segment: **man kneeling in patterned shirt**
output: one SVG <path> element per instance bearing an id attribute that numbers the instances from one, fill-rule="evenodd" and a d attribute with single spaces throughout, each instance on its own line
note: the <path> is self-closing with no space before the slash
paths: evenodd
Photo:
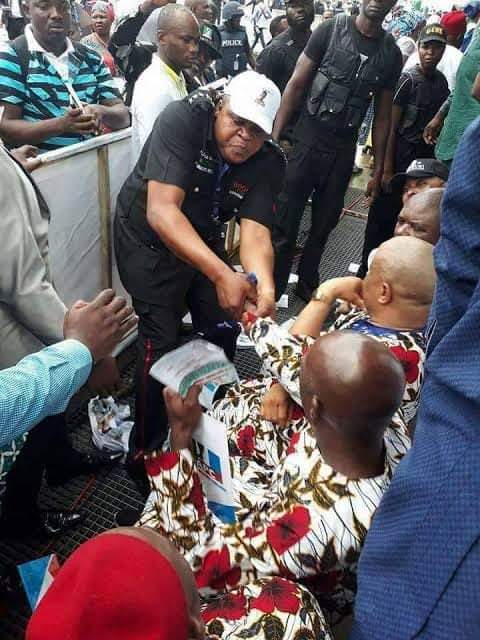
<path id="1" fill-rule="evenodd" d="M 192 388 L 184 401 L 170 389 L 164 390 L 170 426 L 170 451 L 149 456 L 145 465 L 151 481 L 152 492 L 139 524 L 154 528 L 168 537 L 184 555 L 194 572 L 197 585 L 204 597 L 229 590 L 266 576 L 280 576 L 305 583 L 328 596 L 324 600 L 333 618 L 350 613 L 355 587 L 355 572 L 361 547 L 373 515 L 399 459 L 408 449 L 410 442 L 404 423 L 394 416 L 402 400 L 405 386 L 405 375 L 400 362 L 380 343 L 360 333 L 344 331 L 321 336 L 303 358 L 300 377 L 301 396 L 305 414 L 299 436 L 275 469 L 258 464 L 253 457 L 239 455 L 231 457 L 237 522 L 231 525 L 222 524 L 209 510 L 203 495 L 191 446 L 192 435 L 201 413 L 198 403 L 198 389 Z"/>

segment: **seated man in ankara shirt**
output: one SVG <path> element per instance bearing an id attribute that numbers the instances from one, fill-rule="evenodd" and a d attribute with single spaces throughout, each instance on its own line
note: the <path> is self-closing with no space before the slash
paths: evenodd
<path id="1" fill-rule="evenodd" d="M 153 530 L 145 528 L 119 528 L 99 535 L 81 545 L 63 566 L 32 616 L 27 631 L 26 640 L 120 640 L 214 640 L 241 638 L 247 630 L 249 639 L 266 640 L 272 637 L 267 630 L 273 626 L 276 640 L 295 640 L 301 638 L 331 639 L 318 604 L 307 590 L 282 578 L 267 578 L 248 585 L 240 590 L 230 592 L 202 609 L 192 570 L 172 544 Z M 131 579 L 132 573 L 141 576 L 141 588 Z"/>
<path id="2" fill-rule="evenodd" d="M 28 11 L 31 24 L 26 27 L 25 34 L 11 43 L 4 44 L 0 51 L 0 106 L 3 110 L 3 116 L 0 121 L 0 136 L 10 147 L 33 143 L 43 152 L 80 142 L 98 133 L 105 127 L 114 130 L 128 127 L 130 122 L 129 114 L 108 70 L 97 53 L 81 44 L 73 44 L 68 37 L 71 25 L 71 6 L 68 0 L 29 0 Z"/>
<path id="3" fill-rule="evenodd" d="M 183 554 L 193 570 L 202 595 L 207 596 L 268 576 L 281 576 L 313 586 L 323 596 L 319 602 L 325 615 L 334 622 L 351 612 L 355 586 L 355 572 L 361 548 L 375 510 L 399 460 L 409 447 L 410 441 L 402 420 L 394 417 L 404 394 L 405 376 L 401 364 L 383 345 L 362 334 L 349 331 L 331 333 L 318 339 L 302 361 L 300 384 L 305 416 L 298 441 L 294 443 L 276 468 L 269 468 L 240 453 L 231 457 L 236 520 L 234 524 L 223 524 L 208 508 L 202 492 L 195 461 L 191 453 L 192 435 L 201 414 L 198 398 L 199 388 L 191 388 L 185 400 L 168 388 L 164 392 L 171 427 L 169 451 L 146 456 L 146 468 L 150 478 L 152 491 L 139 524 L 153 528 L 167 536 Z"/>
<path id="4" fill-rule="evenodd" d="M 432 247 L 425 242 L 414 238 L 394 238 L 383 244 L 376 252 L 368 275 L 363 281 L 355 277 L 335 278 L 322 284 L 313 298 L 289 330 L 269 319 L 259 320 L 253 325 L 251 336 L 266 373 L 264 377 L 242 382 L 231 387 L 224 398 L 215 407 L 216 416 L 226 423 L 230 439 L 230 450 L 245 453 L 253 442 L 255 460 L 274 467 L 278 464 L 302 423 L 303 413 L 300 408 L 299 372 L 303 355 L 321 334 L 323 325 L 336 299 L 345 299 L 354 305 L 349 313 L 339 316 L 329 331 L 350 330 L 364 333 L 386 345 L 405 366 L 406 386 L 401 408 L 403 418 L 408 423 L 413 420 L 417 410 L 419 393 L 423 380 L 423 367 L 426 346 L 423 329 L 427 321 L 435 285 Z M 250 426 L 250 431 L 241 432 L 242 425 Z M 272 422 L 284 428 L 272 429 Z M 244 441 L 249 432 L 252 438 Z"/>

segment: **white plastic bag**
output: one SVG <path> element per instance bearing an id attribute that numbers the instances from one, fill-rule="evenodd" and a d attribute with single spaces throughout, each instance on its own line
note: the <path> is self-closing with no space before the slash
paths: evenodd
<path id="1" fill-rule="evenodd" d="M 98 396 L 90 400 L 88 407 L 88 412 L 92 433 L 92 439 L 95 446 L 101 450 L 106 450 L 110 452 L 119 452 L 128 453 L 129 447 L 128 445 L 130 433 L 133 426 L 133 421 L 127 420 L 130 416 L 130 407 L 127 405 L 117 405 L 112 397 L 104 398 L 99 398 Z"/>

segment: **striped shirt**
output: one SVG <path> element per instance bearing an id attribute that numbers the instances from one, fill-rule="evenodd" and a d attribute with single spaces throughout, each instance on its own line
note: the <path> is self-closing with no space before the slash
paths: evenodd
<path id="1" fill-rule="evenodd" d="M 21 106 L 23 119 L 31 122 L 35 122 L 63 116 L 70 105 L 70 96 L 64 81 L 55 67 L 38 47 L 33 50 L 29 40 L 29 61 L 28 76 L 24 78 L 17 53 L 8 42 L 0 50 L 0 102 Z M 75 49 L 68 54 L 69 77 L 68 81 L 82 102 L 88 104 L 100 104 L 113 100 L 120 100 L 120 95 L 108 70 L 97 53 L 85 47 L 80 51 Z M 92 137 L 90 134 L 83 135 L 68 132 L 45 140 L 37 145 L 44 152 L 73 144 Z"/>

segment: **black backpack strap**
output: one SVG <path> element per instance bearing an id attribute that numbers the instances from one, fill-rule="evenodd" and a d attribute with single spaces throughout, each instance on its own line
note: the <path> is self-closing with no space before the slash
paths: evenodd
<path id="1" fill-rule="evenodd" d="M 22 73 L 22 77 L 25 82 L 28 75 L 30 55 L 27 39 L 25 35 L 20 35 L 8 44 L 15 50 Z M 81 43 L 73 42 L 73 46 L 79 57 L 83 58 L 87 55 L 88 48 Z"/>
<path id="2" fill-rule="evenodd" d="M 20 35 L 8 44 L 15 50 L 17 55 L 23 78 L 25 82 L 28 75 L 30 54 L 29 53 L 28 44 L 27 39 L 25 35 Z"/>

